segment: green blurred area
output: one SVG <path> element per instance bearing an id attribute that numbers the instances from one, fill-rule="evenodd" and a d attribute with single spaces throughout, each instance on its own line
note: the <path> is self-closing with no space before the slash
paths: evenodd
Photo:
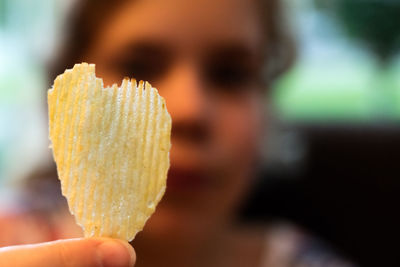
<path id="1" fill-rule="evenodd" d="M 44 110 L 44 94 L 46 85 L 44 63 L 47 56 L 51 53 L 53 41 L 56 35 L 55 29 L 59 24 L 60 6 L 60 0 L 40 0 L 36 1 L 16 0 L 0 0 L 0 186 L 4 182 L 24 177 L 28 171 L 45 157 L 47 150 L 47 143 Z"/>
<path id="2" fill-rule="evenodd" d="M 400 118 L 400 67 L 396 66 L 387 70 L 372 70 L 360 65 L 354 64 L 354 67 L 348 66 L 344 66 L 340 69 L 330 69 L 330 71 L 316 67 L 307 67 L 300 65 L 296 66 L 282 79 L 278 83 L 273 94 L 273 102 L 281 119 L 288 121 L 323 122 L 366 122 L 375 123 L 391 121 L 398 121 Z"/>
<path id="3" fill-rule="evenodd" d="M 400 0 L 315 0 L 313 1 L 304 1 L 302 5 L 293 1 L 286 1 L 294 7 L 294 18 L 293 28 L 299 43 L 299 61 L 293 69 L 277 83 L 273 96 L 273 102 L 280 117 L 287 121 L 321 122 L 360 123 L 398 122 L 400 118 Z"/>

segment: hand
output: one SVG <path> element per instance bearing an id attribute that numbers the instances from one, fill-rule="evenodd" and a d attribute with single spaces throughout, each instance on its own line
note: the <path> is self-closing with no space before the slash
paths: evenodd
<path id="1" fill-rule="evenodd" d="M 71 267 L 109 267 L 107 266 L 124 267 L 133 266 L 135 262 L 136 258 L 134 250 L 127 242 L 119 240 L 107 238 L 95 238 L 83 239 L 77 239 L 61 240 L 52 242 L 29 245 L 13 246 L 0 248 L 0 266 L 28 267 L 51 267 L 55 266 L 62 267 L 66 266 Z"/>

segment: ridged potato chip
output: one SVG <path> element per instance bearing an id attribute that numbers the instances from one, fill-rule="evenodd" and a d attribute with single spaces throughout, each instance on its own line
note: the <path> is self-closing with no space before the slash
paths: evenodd
<path id="1" fill-rule="evenodd" d="M 124 79 L 120 87 L 116 85 L 104 88 L 102 79 L 96 78 L 94 64 L 81 63 L 74 66 L 72 70 L 67 70 L 56 78 L 53 86 L 48 92 L 49 124 L 49 132 L 63 195 L 67 198 L 70 211 L 75 217 L 76 222 L 83 228 L 85 237 L 104 236 L 131 241 L 154 211 L 166 188 L 166 178 L 169 165 L 171 118 L 166 108 L 165 101 L 151 85 L 147 82 Z"/>

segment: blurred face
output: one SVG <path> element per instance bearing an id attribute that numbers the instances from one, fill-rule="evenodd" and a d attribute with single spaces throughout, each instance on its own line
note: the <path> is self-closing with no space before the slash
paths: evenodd
<path id="1" fill-rule="evenodd" d="M 176 0 L 139 0 L 130 1 L 117 9 L 100 32 L 89 50 L 86 60 L 96 64 L 97 77 L 102 77 L 107 86 L 119 81 L 126 76 L 149 81 L 165 99 L 172 118 L 172 147 L 170 155 L 171 165 L 168 178 L 166 195 L 145 228 L 159 236 L 170 232 L 194 235 L 219 226 L 232 215 L 244 193 L 248 190 L 256 157 L 261 129 L 262 99 L 262 92 L 259 80 L 262 45 L 262 30 L 255 1 L 243 0 L 206 0 L 198 1 Z"/>

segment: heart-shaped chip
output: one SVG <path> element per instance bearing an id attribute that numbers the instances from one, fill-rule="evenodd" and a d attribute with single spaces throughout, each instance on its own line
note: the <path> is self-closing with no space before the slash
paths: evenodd
<path id="1" fill-rule="evenodd" d="M 169 167 L 169 159 L 171 124 L 171 118 L 166 108 L 165 101 L 151 85 L 147 82 L 124 79 L 120 87 L 115 84 L 111 87 L 104 88 L 102 79 L 96 78 L 94 64 L 81 63 L 74 66 L 72 70 L 67 70 L 56 78 L 53 87 L 48 92 L 49 122 L 49 132 L 63 195 L 67 198 L 69 207 L 77 222 L 83 228 L 85 237 L 100 236 L 131 240 L 135 237 L 136 233 L 141 230 L 165 192 L 167 172 Z"/>

